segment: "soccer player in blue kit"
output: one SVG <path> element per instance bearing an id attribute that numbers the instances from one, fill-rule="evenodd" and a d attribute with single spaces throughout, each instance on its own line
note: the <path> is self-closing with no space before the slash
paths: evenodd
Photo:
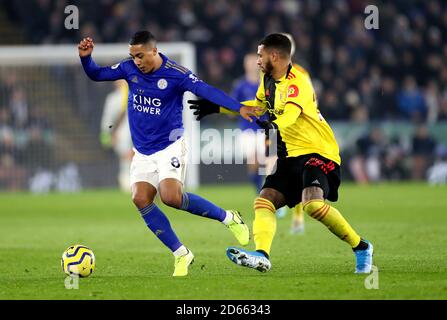
<path id="1" fill-rule="evenodd" d="M 120 79 L 126 80 L 129 86 L 128 107 L 128 116 L 131 134 L 135 150 L 130 169 L 132 199 L 148 227 L 158 238 L 161 242 L 173 252 L 175 259 L 173 276 L 184 276 L 188 274 L 188 267 L 194 260 L 194 254 L 183 245 L 176 235 L 164 213 L 154 204 L 154 198 L 158 192 L 163 203 L 174 208 L 219 221 L 225 224 L 243 246 L 249 243 L 249 230 L 237 210 L 225 210 L 195 194 L 183 192 L 187 151 L 183 134 L 183 125 L 182 116 L 184 91 L 189 91 L 199 96 L 237 112 L 244 118 L 251 122 L 250 116 L 256 116 L 253 107 L 244 106 L 221 91 L 198 79 L 191 71 L 171 60 L 157 50 L 155 37 L 149 31 L 139 31 L 134 34 L 129 43 L 129 53 L 130 57 L 112 66 L 100 67 L 93 60 L 91 56 L 95 44 L 91 38 L 84 38 L 79 44 L 78 49 L 82 65 L 89 78 L 95 81 L 112 81 Z"/>

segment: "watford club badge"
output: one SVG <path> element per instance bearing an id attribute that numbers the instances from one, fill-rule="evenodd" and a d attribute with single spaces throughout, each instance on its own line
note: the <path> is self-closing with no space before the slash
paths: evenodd
<path id="1" fill-rule="evenodd" d="M 297 97 L 299 93 L 299 90 L 297 86 L 295 85 L 291 85 L 288 87 L 288 91 L 287 96 L 289 98 Z"/>

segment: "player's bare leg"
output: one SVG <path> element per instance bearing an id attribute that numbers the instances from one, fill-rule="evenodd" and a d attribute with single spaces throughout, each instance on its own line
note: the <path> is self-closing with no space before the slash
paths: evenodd
<path id="1" fill-rule="evenodd" d="M 182 185 L 180 181 L 172 178 L 161 180 L 159 186 L 160 194 L 160 198 L 163 203 L 168 206 L 173 208 L 180 209 L 182 202 Z"/>
<path id="2" fill-rule="evenodd" d="M 348 243 L 353 249 L 357 260 L 356 267 L 356 273 L 367 273 L 371 272 L 373 248 L 372 244 L 360 237 L 353 229 L 336 208 L 331 206 L 325 202 L 323 190 L 319 187 L 311 186 L 304 189 L 302 194 L 303 210 L 313 218 L 318 220 L 324 224 L 335 235 L 342 240 Z"/>
<path id="3" fill-rule="evenodd" d="M 138 209 L 142 209 L 152 203 L 157 193 L 157 191 L 155 187 L 150 184 L 146 182 L 135 182 L 131 187 L 132 200 L 135 205 Z"/>
<path id="4" fill-rule="evenodd" d="M 179 180 L 172 178 L 162 179 L 159 188 L 162 202 L 171 207 L 189 212 L 193 214 L 219 221 L 226 225 L 236 238 L 241 245 L 247 245 L 249 241 L 249 230 L 247 226 L 243 221 L 239 212 L 235 210 L 225 210 L 219 207 L 205 199 L 195 194 L 183 191 L 183 185 Z"/>

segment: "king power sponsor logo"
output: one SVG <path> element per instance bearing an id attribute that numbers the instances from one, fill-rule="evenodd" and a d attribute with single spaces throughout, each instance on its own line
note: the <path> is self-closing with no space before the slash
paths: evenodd
<path id="1" fill-rule="evenodd" d="M 158 98 L 147 97 L 147 96 L 137 94 L 133 94 L 133 109 L 138 112 L 141 112 L 153 115 L 160 115 L 160 108 L 162 104 L 160 99 Z"/>

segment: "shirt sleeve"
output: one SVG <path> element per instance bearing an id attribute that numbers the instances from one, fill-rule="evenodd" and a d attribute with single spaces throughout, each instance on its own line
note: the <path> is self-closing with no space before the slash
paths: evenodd
<path id="1" fill-rule="evenodd" d="M 294 124 L 300 115 L 304 110 L 303 108 L 308 104 L 309 95 L 312 93 L 311 87 L 307 86 L 307 83 L 295 81 L 289 83 L 287 90 L 287 97 L 285 102 L 285 106 L 283 114 L 273 121 L 278 127 L 279 130 L 284 129 L 293 124 Z"/>
<path id="2" fill-rule="evenodd" d="M 308 104 L 310 99 L 315 99 L 312 87 L 308 83 L 295 81 L 289 84 L 287 89 L 287 93 L 286 104 L 292 104 L 304 111 L 304 107 Z"/>
<path id="3" fill-rule="evenodd" d="M 267 109 L 264 104 L 260 103 L 258 100 L 254 99 L 255 100 L 250 100 L 242 101 L 241 104 L 245 106 L 248 106 L 262 108 L 262 110 L 260 111 L 256 111 L 256 112 L 258 116 L 261 116 L 265 113 Z M 219 110 L 219 113 L 226 114 L 237 114 L 240 112 L 236 112 L 232 110 L 230 110 L 221 106 Z"/>
<path id="4" fill-rule="evenodd" d="M 112 81 L 120 79 L 126 79 L 126 73 L 121 63 L 116 64 L 112 66 L 105 67 L 101 67 L 96 64 L 90 54 L 89 56 L 85 57 L 81 57 L 81 62 L 85 72 L 90 79 L 94 81 Z"/>
<path id="5" fill-rule="evenodd" d="M 239 102 L 232 98 L 221 90 L 209 85 L 198 78 L 198 77 L 191 73 L 188 73 L 180 83 L 180 87 L 185 91 L 189 91 L 200 97 L 201 97 L 226 108 L 234 111 L 239 112 L 240 107 L 243 106 Z"/>
<path id="6" fill-rule="evenodd" d="M 282 130 L 295 123 L 300 115 L 301 113 L 301 108 L 291 103 L 287 103 L 285 106 L 283 114 L 273 121 L 276 125 L 279 130 Z"/>

